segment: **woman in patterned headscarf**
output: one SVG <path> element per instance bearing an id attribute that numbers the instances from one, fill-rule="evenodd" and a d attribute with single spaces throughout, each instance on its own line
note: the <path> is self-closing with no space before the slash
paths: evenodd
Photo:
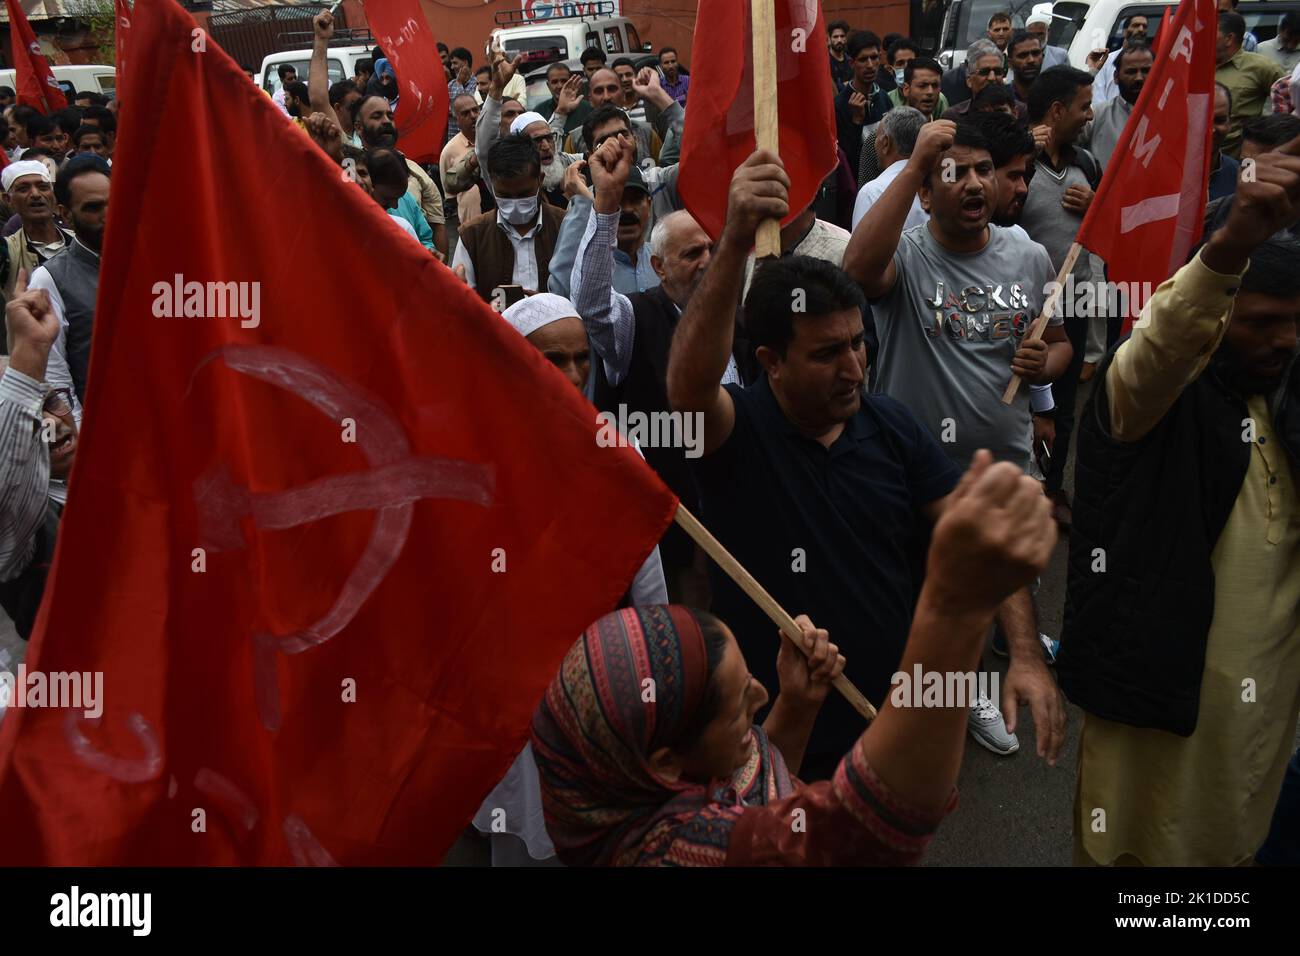
<path id="1" fill-rule="evenodd" d="M 713 615 L 679 606 L 628 608 L 602 617 L 572 648 L 534 717 L 532 744 L 539 769 L 547 830 L 561 860 L 570 865 L 701 865 L 836 862 L 877 863 L 906 862 L 918 857 L 942 814 L 917 815 L 892 800 L 856 750 L 845 759 L 834 781 L 805 787 L 791 775 L 784 754 L 797 762 L 830 681 L 842 671 L 844 659 L 804 615 L 798 619 L 813 653 L 807 661 L 785 640 L 777 663 L 783 687 L 764 726 L 753 725 L 753 715 L 768 702 L 767 692 L 751 677 L 731 632 Z"/>
<path id="2" fill-rule="evenodd" d="M 711 615 L 673 605 L 618 610 L 597 621 L 570 650 L 533 718 L 532 746 L 539 771 L 546 828 L 561 860 L 569 865 L 798 865 L 911 863 L 918 861 L 941 819 L 955 806 L 955 783 L 965 741 L 965 704 L 958 699 L 923 708 L 890 701 L 841 762 L 832 780 L 805 786 L 791 776 L 786 760 L 796 769 L 827 683 L 843 663 L 825 634 L 800 617 L 808 663 L 785 641 L 777 663 L 782 690 L 762 728 L 752 718 L 767 702 L 767 692 L 751 676 L 731 631 Z M 1000 602 L 1044 568 L 1056 542 L 1049 505 L 1032 479 L 980 450 L 935 527 L 925 580 L 899 672 L 968 673 L 978 666 L 985 630 Z"/>

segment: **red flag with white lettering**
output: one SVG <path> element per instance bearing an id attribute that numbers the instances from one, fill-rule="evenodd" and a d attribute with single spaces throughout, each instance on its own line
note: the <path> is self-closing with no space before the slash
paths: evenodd
<path id="1" fill-rule="evenodd" d="M 752 47 L 749 0 L 700 0 L 696 23 L 710 25 L 695 32 L 690 66 L 691 74 L 678 186 L 684 205 L 712 238 L 720 235 L 725 219 L 730 174 L 755 150 Z M 823 15 L 815 0 L 774 0 L 779 129 L 779 152 L 791 181 L 789 221 L 806 209 L 837 162 L 836 128 Z"/>
<path id="2" fill-rule="evenodd" d="M 47 115 L 67 107 L 66 97 L 55 79 L 48 61 L 42 52 L 29 21 L 18 0 L 5 0 L 10 23 L 11 45 L 11 55 L 14 62 L 16 97 L 18 103 L 30 106 Z"/>
<path id="3" fill-rule="evenodd" d="M 121 88 L 124 82 L 127 50 L 127 41 L 131 23 L 131 9 L 129 0 L 114 0 L 115 14 L 115 64 L 117 88 Z"/>
<path id="4" fill-rule="evenodd" d="M 398 147 L 406 157 L 420 163 L 437 163 L 447 134 L 449 110 L 447 77 L 438 54 L 436 41 L 430 29 L 420 0 L 385 0 L 366 7 L 366 16 L 377 41 L 391 63 L 398 82 L 399 96 L 394 116 L 399 136 Z"/>
<path id="5" fill-rule="evenodd" d="M 1106 261 L 1108 282 L 1149 283 L 1152 289 L 1173 274 L 1185 261 L 1202 232 L 1212 154 L 1212 124 L 1217 26 L 1216 0 L 1184 0 L 1163 28 L 1154 64 L 1118 142 L 1110 162 L 1077 235 L 1077 241 Z M 1144 303 L 1139 298 L 1131 303 L 1125 323 L 1126 331 Z"/>
<path id="6" fill-rule="evenodd" d="M 58 708 L 11 705 L 0 728 L 0 864 L 437 864 L 524 745 L 534 707 L 578 634 L 616 604 L 673 514 L 677 502 L 631 449 L 600 447 L 595 408 L 532 346 L 407 234 L 272 104 L 215 44 L 201 57 L 189 52 L 193 19 L 171 0 L 136 0 L 125 102 L 151 105 L 125 111 L 115 159 L 84 423 L 54 562 L 26 662 L 27 675 L 87 675 Z M 188 144 L 185 163 L 173 161 L 176 143 Z"/>

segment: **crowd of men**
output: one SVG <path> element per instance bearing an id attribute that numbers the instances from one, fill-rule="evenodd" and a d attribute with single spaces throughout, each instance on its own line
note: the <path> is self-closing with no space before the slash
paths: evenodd
<path id="1" fill-rule="evenodd" d="M 1027 334 L 1059 273 L 1154 63 L 1146 16 L 1129 17 L 1118 49 L 1094 51 L 1083 70 L 1045 40 L 1052 13 L 1036 6 L 1022 28 L 998 12 L 958 66 L 946 70 L 910 38 L 828 23 L 838 165 L 806 208 L 790 209 L 781 158 L 760 150 L 730 176 L 728 222 L 713 239 L 683 206 L 676 185 L 691 79 L 674 48 L 661 49 L 656 69 L 587 49 L 579 73 L 558 62 L 545 71 L 549 98 L 529 109 L 519 58 L 441 47 L 450 103 L 440 161 L 423 167 L 401 152 L 398 80 L 382 51 L 331 85 L 325 65 L 334 19 L 319 13 L 307 81 L 285 66 L 274 100 L 402 230 L 500 311 L 529 317 L 516 326 L 602 410 L 695 413 L 704 424 L 701 456 L 680 447 L 644 447 L 647 463 L 781 604 L 830 631 L 867 698 L 886 702 L 911 624 L 931 529 L 981 448 L 1041 479 L 1071 553 L 1063 635 L 1040 634 L 1033 587 L 1015 592 L 997 611 L 991 649 L 1009 660 L 1000 701 L 979 697 L 969 709 L 970 736 L 998 755 L 1018 752 L 1018 708 L 1030 708 L 1038 755 L 1054 765 L 1067 733 L 1063 688 L 1085 712 L 1074 826 L 1078 863 L 1236 864 L 1256 857 L 1278 805 L 1278 828 L 1263 859 L 1296 852 L 1296 804 L 1277 805 L 1300 708 L 1300 532 L 1296 500 L 1300 207 L 1295 185 L 1300 139 L 1300 18 L 1286 13 L 1276 40 L 1256 44 L 1227 0 L 1218 19 L 1214 145 L 1205 246 L 1147 302 L 1138 330 L 1121 338 L 1122 310 L 1095 309 L 1066 294 L 1039 339 Z M 5 152 L 0 280 L 7 305 L 9 364 L 0 385 L 0 599 L 25 636 L 39 603 L 73 458 L 85 387 L 118 105 L 88 93 L 52 117 L 13 103 L 13 91 L 0 87 Z M 711 609 L 732 628 L 758 681 L 779 683 L 770 622 L 739 588 L 675 527 L 666 534 L 630 595 Z M 860 718 L 835 694 L 819 714 L 801 765 L 805 780 L 828 777 L 862 728 Z M 752 248 L 760 220 L 782 217 L 779 258 L 756 263 Z M 1087 253 L 1074 262 L 1072 291 L 1106 280 L 1106 263 Z M 1077 456 L 1073 502 L 1065 489 L 1072 444 Z M 1008 405 L 1001 396 L 1014 376 L 1025 385 Z"/>

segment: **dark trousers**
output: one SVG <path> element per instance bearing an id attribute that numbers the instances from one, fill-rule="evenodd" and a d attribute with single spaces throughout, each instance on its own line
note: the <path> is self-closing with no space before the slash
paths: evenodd
<path id="1" fill-rule="evenodd" d="M 1051 466 L 1046 476 L 1046 490 L 1050 494 L 1062 489 L 1070 443 L 1075 423 L 1075 408 L 1079 377 L 1084 362 L 1089 318 L 1067 318 L 1065 320 L 1065 330 L 1074 351 L 1071 361 L 1063 375 L 1052 384 L 1053 399 L 1055 404 L 1054 416 L 1056 433 L 1051 453 Z"/>
<path id="2" fill-rule="evenodd" d="M 1272 821 L 1269 835 L 1264 845 L 1257 854 L 1257 862 L 1263 865 L 1300 866 L 1300 751 L 1297 751 L 1287 767 L 1282 788 Z"/>

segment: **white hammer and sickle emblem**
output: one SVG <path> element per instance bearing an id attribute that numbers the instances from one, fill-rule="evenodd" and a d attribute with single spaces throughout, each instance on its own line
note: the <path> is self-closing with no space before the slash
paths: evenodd
<path id="1" fill-rule="evenodd" d="M 417 499 L 438 498 L 491 506 L 494 488 L 494 466 L 412 454 L 406 433 L 388 408 L 331 371 L 291 351 L 277 347 L 228 345 L 208 357 L 223 359 L 230 369 L 290 391 L 316 406 L 335 423 L 348 416 L 356 422 L 357 442 L 372 468 L 368 471 L 331 476 L 282 492 L 254 493 L 233 483 L 225 466 L 217 466 L 194 483 L 202 547 L 219 552 L 243 548 L 240 520 L 249 515 L 258 529 L 277 530 L 305 525 L 333 515 L 360 510 L 376 511 L 376 519 L 368 543 L 331 608 L 317 622 L 286 634 L 253 634 L 256 699 L 262 723 L 273 732 L 280 726 L 280 707 L 275 665 L 275 653 L 297 654 L 326 642 L 346 627 L 386 576 L 405 546 Z"/>

